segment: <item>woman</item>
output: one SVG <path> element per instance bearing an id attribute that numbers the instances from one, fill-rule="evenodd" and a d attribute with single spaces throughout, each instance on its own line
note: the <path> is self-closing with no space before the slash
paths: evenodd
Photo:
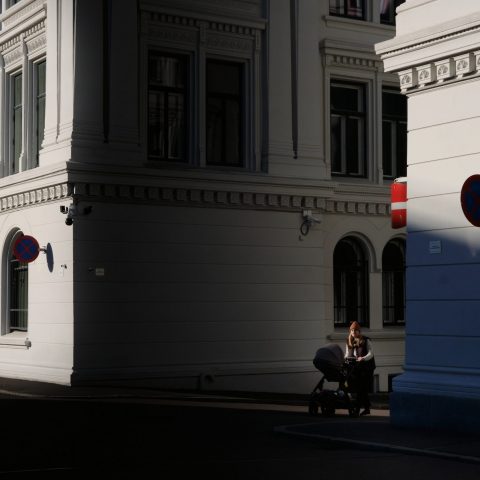
<path id="1" fill-rule="evenodd" d="M 369 338 L 361 334 L 360 324 L 354 320 L 350 327 L 350 332 L 346 343 L 345 358 L 354 357 L 356 361 L 355 368 L 353 372 L 355 388 L 357 395 L 357 412 L 360 412 L 360 407 L 364 408 L 360 415 L 366 415 L 370 414 L 370 402 L 369 395 L 373 382 L 373 373 L 376 367 L 371 342 Z"/>

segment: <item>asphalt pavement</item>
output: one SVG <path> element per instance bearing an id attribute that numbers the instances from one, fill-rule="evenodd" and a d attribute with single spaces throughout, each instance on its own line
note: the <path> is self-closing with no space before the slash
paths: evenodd
<path id="1" fill-rule="evenodd" d="M 407 456 L 421 456 L 476 465 L 480 468 L 480 435 L 458 433 L 445 431 L 441 429 L 403 428 L 395 427 L 390 424 L 388 404 L 388 395 L 373 395 L 371 415 L 355 418 L 349 417 L 347 410 L 337 410 L 333 416 L 308 415 L 308 395 L 281 395 L 251 392 L 173 391 L 150 389 L 90 386 L 92 387 L 74 387 L 12 379 L 0 378 L 0 400 L 6 401 L 5 405 L 14 405 L 16 400 L 45 400 L 64 405 L 76 403 L 76 405 L 103 404 L 104 412 L 121 404 L 170 407 L 174 408 L 193 407 L 200 410 L 205 406 L 216 411 L 229 410 L 234 412 L 249 410 L 257 415 L 263 412 L 279 412 L 296 414 L 271 417 L 279 420 L 270 427 L 277 437 L 303 439 L 336 448 L 366 452 L 388 452 Z M 235 430 L 230 433 L 235 436 Z"/>

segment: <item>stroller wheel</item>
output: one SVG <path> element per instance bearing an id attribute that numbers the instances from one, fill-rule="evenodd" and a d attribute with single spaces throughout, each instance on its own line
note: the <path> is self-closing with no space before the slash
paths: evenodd
<path id="1" fill-rule="evenodd" d="M 309 415 L 315 416 L 318 415 L 319 406 L 317 402 L 313 400 L 312 399 L 309 403 Z"/>
<path id="2" fill-rule="evenodd" d="M 354 417 L 358 417 L 359 415 L 358 409 L 355 407 L 350 407 L 349 410 L 349 416 L 353 418 Z"/>
<path id="3" fill-rule="evenodd" d="M 321 412 L 323 416 L 328 416 L 328 417 L 336 415 L 335 414 L 335 408 L 330 406 L 326 406 L 322 405 L 321 408 Z"/>

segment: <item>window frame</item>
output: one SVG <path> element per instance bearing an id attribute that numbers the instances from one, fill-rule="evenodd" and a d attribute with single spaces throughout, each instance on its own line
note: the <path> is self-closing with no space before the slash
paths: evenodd
<path id="1" fill-rule="evenodd" d="M 146 114 L 147 118 L 146 123 L 147 127 L 146 132 L 146 148 L 148 161 L 152 163 L 171 164 L 188 164 L 190 156 L 189 154 L 190 110 L 191 57 L 187 54 L 160 49 L 153 46 L 148 49 L 146 57 Z M 164 116 L 164 122 L 168 125 L 168 98 L 169 94 L 182 93 L 184 98 L 183 113 L 184 118 L 183 125 L 183 157 L 178 159 L 170 159 L 168 156 L 169 143 L 168 145 L 168 135 L 165 149 L 168 155 L 156 157 L 151 154 L 150 147 L 150 92 L 153 90 L 163 92 L 164 96 L 167 100 L 164 104 L 166 105 Z M 152 88 L 149 73 L 150 59 L 153 54 L 177 59 L 182 61 L 185 71 L 185 79 L 183 88 L 169 87 L 159 87 L 155 89 Z"/>
<path id="2" fill-rule="evenodd" d="M 29 115 L 31 119 L 31 140 L 31 146 L 27 161 L 28 163 L 28 169 L 39 167 L 39 158 L 42 147 L 45 131 L 46 96 L 46 78 L 47 60 L 45 56 L 42 56 L 31 61 L 31 88 L 28 90 L 31 91 L 31 115 Z M 45 65 L 45 77 L 44 79 L 45 89 L 42 95 L 39 95 L 39 66 L 43 64 Z M 39 98 L 44 99 L 43 124 L 43 131 L 40 135 L 39 128 Z"/>
<path id="3" fill-rule="evenodd" d="M 24 89 L 25 75 L 23 69 L 18 69 L 9 74 L 8 83 L 9 92 L 8 97 L 8 135 L 7 139 L 8 149 L 7 175 L 12 175 L 21 172 L 23 169 L 24 135 L 25 131 L 24 126 L 24 104 L 25 100 L 24 95 Z M 20 104 L 16 104 L 16 80 L 21 76 L 20 92 L 21 96 L 21 100 Z M 18 139 L 16 136 L 16 112 L 20 111 L 20 135 Z M 20 148 L 16 157 L 17 152 L 16 145 L 20 142 Z"/>
<path id="4" fill-rule="evenodd" d="M 355 15 L 349 15 L 348 13 L 349 7 L 348 3 L 353 0 L 333 0 L 337 4 L 336 8 L 342 8 L 345 13 L 338 13 L 338 11 L 335 11 L 335 7 L 336 6 L 332 7 L 332 0 L 329 1 L 329 15 L 339 17 L 352 19 L 361 21 L 365 21 L 367 16 L 366 7 L 367 9 L 366 0 L 357 0 L 361 4 L 359 8 L 361 9 L 361 16 Z"/>
<path id="5" fill-rule="evenodd" d="M 404 238 L 395 238 L 388 241 L 385 245 L 382 251 L 382 319 L 383 327 L 391 327 L 389 326 L 401 327 L 405 327 L 406 309 L 406 270 L 405 265 L 406 257 L 406 247 Z M 391 245 L 396 247 L 401 255 L 401 262 L 403 265 L 403 269 L 395 268 L 386 268 L 385 259 L 385 255 L 386 249 Z M 402 306 L 397 306 L 397 295 L 401 289 L 400 301 L 402 299 Z M 400 311 L 403 312 L 398 316 Z M 400 286 L 398 284 L 400 278 Z"/>
<path id="6" fill-rule="evenodd" d="M 382 146 L 381 152 L 382 154 L 382 164 L 383 178 L 387 180 L 392 180 L 399 177 L 403 177 L 407 175 L 407 145 L 408 113 L 404 116 L 385 113 L 384 104 L 384 94 L 401 95 L 406 103 L 407 100 L 397 87 L 382 86 L 381 94 L 382 100 L 381 130 Z M 405 125 L 405 143 L 404 148 L 405 156 L 401 166 L 398 157 L 399 149 L 400 125 Z M 389 158 L 386 158 L 386 140 L 385 123 L 388 122 L 392 127 L 390 130 L 392 134 L 392 138 L 390 147 Z M 390 173 L 386 173 L 386 169 L 387 161 L 389 161 L 389 167 Z"/>
<path id="7" fill-rule="evenodd" d="M 3 284 L 7 287 L 2 289 L 2 304 L 4 305 L 2 313 L 1 332 L 1 336 L 15 336 L 21 346 L 25 343 L 21 340 L 25 338 L 28 332 L 29 325 L 28 312 L 29 296 L 28 292 L 29 274 L 29 268 L 28 263 L 25 264 L 27 272 L 27 291 L 26 295 L 27 313 L 26 328 L 22 329 L 12 328 L 11 326 L 12 284 L 11 263 L 13 259 L 13 246 L 16 241 L 23 233 L 19 228 L 13 230 L 7 238 L 4 245 L 2 268 L 2 278 Z M 13 339 L 12 344 L 15 344 L 15 339 Z"/>
<path id="8" fill-rule="evenodd" d="M 266 99 L 260 94 L 266 84 L 266 45 L 265 40 L 266 26 L 251 23 L 251 29 L 245 27 L 245 22 L 234 22 L 238 29 L 231 28 L 231 22 L 227 26 L 220 22 L 214 28 L 207 23 L 190 23 L 179 26 L 168 16 L 163 17 L 146 15 L 145 20 L 140 26 L 140 53 L 139 57 L 140 83 L 139 87 L 140 121 L 139 127 L 141 156 L 144 166 L 150 168 L 194 169 L 228 175 L 229 171 L 247 173 L 263 173 L 267 171 L 267 112 Z M 183 163 L 150 161 L 148 153 L 147 133 L 148 127 L 148 81 L 147 62 L 149 51 L 153 49 L 162 52 L 188 56 L 190 76 L 187 137 L 188 141 L 188 160 Z M 206 61 L 212 58 L 243 64 L 244 72 L 242 124 L 243 132 L 242 146 L 243 166 L 208 165 L 206 159 L 206 129 L 205 124 L 206 96 Z M 151 11 L 145 6 L 141 6 L 142 13 Z"/>
<path id="9" fill-rule="evenodd" d="M 370 324 L 369 271 L 370 262 L 368 252 L 363 242 L 355 236 L 347 236 L 340 239 L 335 246 L 333 250 L 333 318 L 334 328 L 348 328 L 352 321 L 357 321 L 364 327 L 368 328 Z M 339 264 L 336 258 L 339 254 L 338 249 L 342 243 L 348 244 L 353 250 L 356 256 L 356 265 Z M 355 284 L 356 296 L 354 305 L 347 305 L 347 300 L 353 300 L 354 295 L 349 295 L 347 281 L 352 278 L 352 273 L 356 276 Z M 356 310 L 354 316 L 351 310 Z"/>
<path id="10" fill-rule="evenodd" d="M 388 17 L 387 19 L 386 15 L 382 15 L 381 11 L 381 7 L 380 10 L 380 23 L 384 25 L 388 25 L 395 26 L 396 24 L 396 10 L 399 6 L 405 2 L 405 0 L 391 0 L 391 2 L 388 7 Z"/>
<path id="11" fill-rule="evenodd" d="M 228 59 L 210 56 L 205 59 L 205 131 L 205 167 L 242 169 L 246 169 L 246 151 L 247 147 L 246 120 L 247 115 L 246 110 L 246 73 L 247 67 L 242 59 Z M 238 150 L 239 160 L 238 164 L 226 162 L 210 162 L 208 156 L 208 110 L 209 102 L 208 77 L 208 66 L 213 63 L 214 64 L 234 65 L 238 67 L 239 85 L 239 91 L 237 95 L 233 95 L 221 93 L 216 93 L 214 98 L 222 98 L 222 100 L 234 98 L 238 99 L 238 111 L 239 115 L 238 128 Z M 222 138 L 222 157 L 226 158 L 225 146 L 226 142 L 225 133 Z"/>
<path id="12" fill-rule="evenodd" d="M 369 175 L 368 160 L 368 114 L 367 109 L 368 101 L 367 97 L 368 91 L 367 84 L 362 82 L 355 82 L 331 77 L 329 87 L 330 108 L 329 115 L 330 155 L 330 164 L 332 177 L 346 177 L 360 179 L 367 179 Z M 343 109 L 334 109 L 332 104 L 333 88 L 349 88 L 361 93 L 361 99 L 357 102 L 360 106 L 360 110 L 355 111 Z M 360 120 L 360 133 L 358 134 L 357 151 L 358 155 L 356 162 L 358 173 L 349 168 L 349 164 L 347 142 L 347 129 L 345 125 L 350 120 Z M 332 120 L 335 116 L 340 118 L 341 131 L 340 132 L 340 159 L 341 167 L 339 171 L 334 170 L 333 148 L 334 144 L 333 139 L 333 122 Z"/>

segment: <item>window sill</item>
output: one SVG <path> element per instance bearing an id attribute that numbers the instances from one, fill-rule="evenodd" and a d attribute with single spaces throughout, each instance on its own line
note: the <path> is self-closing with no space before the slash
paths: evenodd
<path id="1" fill-rule="evenodd" d="M 20 348 L 27 349 L 31 347 L 31 343 L 26 332 L 13 332 L 8 334 L 0 336 L 0 348 L 5 347 L 16 348 Z"/>
<path id="2" fill-rule="evenodd" d="M 405 332 L 403 327 L 399 329 L 397 326 L 398 330 L 369 330 L 368 328 L 362 329 L 362 333 L 364 334 L 373 340 L 382 341 L 401 341 L 405 339 Z M 345 341 L 348 335 L 348 327 L 342 332 L 334 332 L 326 336 L 329 341 Z"/>
<path id="3" fill-rule="evenodd" d="M 363 33 L 368 30 L 370 33 L 391 38 L 395 31 L 395 26 L 391 25 L 374 22 L 366 20 L 330 15 L 324 17 L 327 27 L 338 29 L 343 29 Z"/>

